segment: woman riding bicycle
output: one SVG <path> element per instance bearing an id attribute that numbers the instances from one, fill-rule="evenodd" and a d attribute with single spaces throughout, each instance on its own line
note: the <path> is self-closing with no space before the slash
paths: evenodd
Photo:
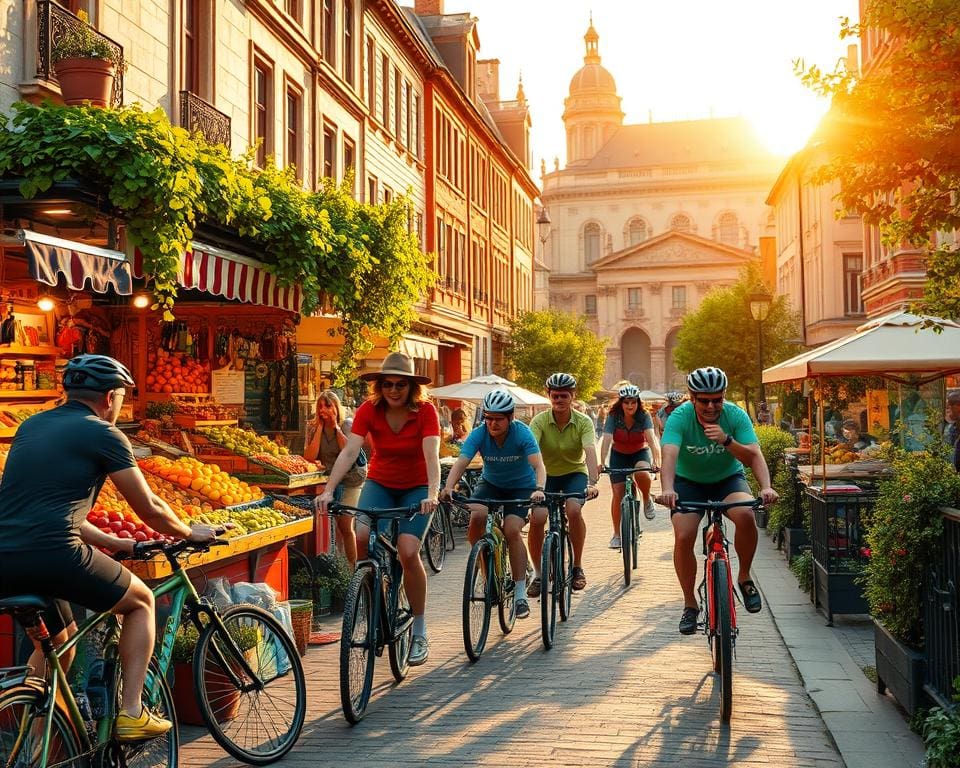
<path id="1" fill-rule="evenodd" d="M 437 411 L 427 400 L 423 385 L 430 382 L 429 377 L 415 375 L 412 359 L 401 353 L 391 353 L 384 359 L 380 372 L 360 376 L 373 384 L 369 397 L 357 410 L 347 442 L 330 471 L 326 490 L 316 501 L 322 513 L 335 498 L 338 487 L 354 463 L 367 435 L 371 436 L 373 448 L 368 467 L 368 473 L 357 507 L 379 509 L 419 505 L 421 513 L 400 522 L 397 548 L 403 571 L 403 585 L 411 607 L 414 621 L 409 663 L 413 666 L 424 664 L 429 654 L 425 616 L 427 577 L 419 554 L 422 542 L 436 508 L 440 474 L 439 455 L 440 429 Z M 367 558 L 370 519 L 358 514 L 356 522 L 358 559 Z"/>
<path id="2" fill-rule="evenodd" d="M 637 466 L 639 462 L 645 462 L 647 466 L 657 468 L 660 464 L 660 446 L 655 434 L 651 417 L 641 406 L 639 388 L 632 384 L 626 384 L 619 389 L 618 398 L 611 408 L 604 425 L 600 453 L 601 463 L 609 452 L 609 469 L 625 469 Z M 621 505 L 625 490 L 625 476 L 615 474 L 610 476 L 613 495 L 611 502 L 611 514 L 614 533 L 609 545 L 612 550 L 621 548 L 620 529 Z M 648 472 L 638 472 L 633 477 L 642 494 L 644 515 L 649 521 L 655 518 L 655 504 L 650 496 L 651 476 Z"/>

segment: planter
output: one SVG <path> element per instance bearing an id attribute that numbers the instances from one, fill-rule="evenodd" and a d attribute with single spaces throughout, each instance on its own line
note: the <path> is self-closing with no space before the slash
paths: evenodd
<path id="1" fill-rule="evenodd" d="M 313 602 L 309 600 L 290 600 L 290 611 L 293 630 L 293 638 L 298 652 L 301 657 L 305 656 L 312 628 L 313 610 Z"/>
<path id="2" fill-rule="evenodd" d="M 904 645 L 890 634 L 878 621 L 874 620 L 877 681 L 877 690 L 881 695 L 888 690 L 911 717 L 924 703 L 925 698 L 923 690 L 925 665 L 925 657 L 923 653 L 912 649 Z"/>
<path id="3" fill-rule="evenodd" d="M 194 686 L 192 662 L 178 662 L 173 664 L 173 684 L 172 695 L 178 721 L 189 725 L 206 726 L 199 709 L 199 696 Z M 239 714 L 240 691 L 234 688 L 228 677 L 218 673 L 208 673 L 208 686 L 222 689 L 223 693 L 217 696 L 219 711 L 217 719 L 222 723 L 232 720 Z M 252 663 L 256 655 L 249 651 L 245 654 Z"/>
<path id="4" fill-rule="evenodd" d="M 783 529 L 783 553 L 788 562 L 794 557 L 801 553 L 801 548 L 809 544 L 809 536 L 804 528 L 796 528 L 788 527 Z"/>
<path id="5" fill-rule="evenodd" d="M 88 101 L 94 106 L 105 107 L 111 103 L 116 65 L 110 60 L 91 58 L 65 58 L 56 62 L 54 66 L 64 102 L 68 105 L 81 105 Z"/>
<path id="6" fill-rule="evenodd" d="M 863 594 L 863 588 L 857 581 L 858 575 L 851 573 L 831 573 L 820 563 L 815 560 L 812 596 L 812 601 L 817 609 L 822 609 L 827 618 L 829 627 L 833 625 L 833 614 L 869 614 L 869 606 Z"/>
<path id="7" fill-rule="evenodd" d="M 330 589 L 318 588 L 316 597 L 315 610 L 317 616 L 327 616 L 331 614 L 332 610 L 332 597 Z"/>

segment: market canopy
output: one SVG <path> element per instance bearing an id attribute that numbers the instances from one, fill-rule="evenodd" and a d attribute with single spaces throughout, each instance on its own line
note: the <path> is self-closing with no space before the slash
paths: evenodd
<path id="1" fill-rule="evenodd" d="M 513 396 L 518 406 L 545 406 L 550 405 L 550 400 L 543 396 L 530 391 L 509 380 L 493 374 L 482 375 L 466 381 L 431 389 L 429 394 L 438 399 L 460 400 L 479 403 L 487 393 L 495 389 L 505 389 Z"/>
<path id="2" fill-rule="evenodd" d="M 869 321 L 858 327 L 854 333 L 810 350 L 764 370 L 762 379 L 765 384 L 825 375 L 882 375 L 895 372 L 902 373 L 935 372 L 942 375 L 960 370 L 960 324 L 953 321 L 898 311 Z M 923 326 L 935 323 L 938 328 Z"/>

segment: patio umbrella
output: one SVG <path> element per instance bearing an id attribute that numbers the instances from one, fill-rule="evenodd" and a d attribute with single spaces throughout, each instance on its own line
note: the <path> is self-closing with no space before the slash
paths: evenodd
<path id="1" fill-rule="evenodd" d="M 543 396 L 525 389 L 511 381 L 493 374 L 489 374 L 476 377 L 466 381 L 428 390 L 432 396 L 438 399 L 460 400 L 477 403 L 481 402 L 486 394 L 495 389 L 503 389 L 509 392 L 514 398 L 518 406 L 543 406 L 550 405 L 550 400 Z"/>

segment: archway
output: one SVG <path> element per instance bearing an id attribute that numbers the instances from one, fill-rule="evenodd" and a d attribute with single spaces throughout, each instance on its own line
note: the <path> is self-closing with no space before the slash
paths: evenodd
<path id="1" fill-rule="evenodd" d="M 641 329 L 633 327 L 627 330 L 621 338 L 622 368 L 622 376 L 643 389 L 649 389 L 651 385 L 651 356 L 650 351 L 651 345 L 649 336 Z"/>
<path id="2" fill-rule="evenodd" d="M 668 332 L 665 342 L 665 389 L 669 391 L 677 390 L 682 392 L 685 388 L 685 372 L 678 371 L 674 359 L 674 354 L 678 341 L 679 326 Z"/>

